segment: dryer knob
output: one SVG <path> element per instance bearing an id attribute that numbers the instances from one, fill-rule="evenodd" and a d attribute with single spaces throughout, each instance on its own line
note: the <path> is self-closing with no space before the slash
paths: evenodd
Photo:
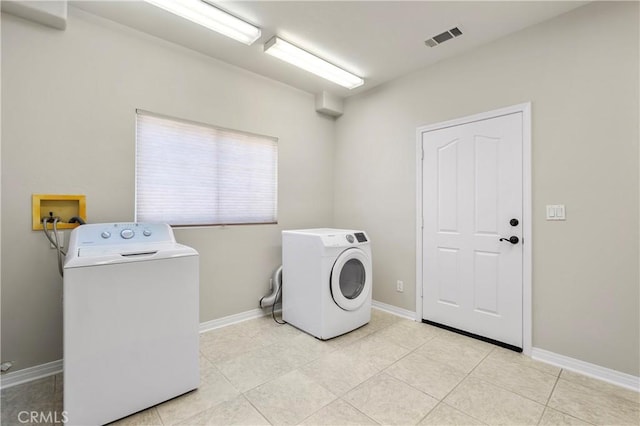
<path id="1" fill-rule="evenodd" d="M 133 230 L 129 229 L 123 229 L 120 234 L 123 239 L 131 239 L 135 234 Z"/>
<path id="2" fill-rule="evenodd" d="M 346 238 L 349 243 L 353 243 L 355 239 L 354 239 L 353 235 L 349 234 L 348 235 L 347 233 Z"/>
<path id="3" fill-rule="evenodd" d="M 103 231 L 101 234 L 101 236 L 103 239 L 107 239 L 111 237 L 111 233 L 107 231 Z"/>
<path id="4" fill-rule="evenodd" d="M 151 236 L 152 234 L 151 230 L 147 229 L 146 228 L 143 232 L 143 235 L 147 237 Z"/>

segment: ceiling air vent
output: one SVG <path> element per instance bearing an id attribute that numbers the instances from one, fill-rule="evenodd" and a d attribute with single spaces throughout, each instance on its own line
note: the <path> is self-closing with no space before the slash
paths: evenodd
<path id="1" fill-rule="evenodd" d="M 446 41 L 458 36 L 462 35 L 462 31 L 457 27 L 456 27 L 435 36 L 425 41 L 425 44 L 430 47 L 434 47 Z"/>

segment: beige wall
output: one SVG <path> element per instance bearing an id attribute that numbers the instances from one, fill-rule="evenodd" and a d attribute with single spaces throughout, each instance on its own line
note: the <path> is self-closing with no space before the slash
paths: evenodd
<path id="1" fill-rule="evenodd" d="M 415 178 L 416 127 L 524 102 L 532 101 L 533 227 L 533 346 L 634 375 L 640 374 L 638 171 L 639 60 L 638 3 L 594 3 L 401 79 L 346 101 L 344 114 L 337 122 L 335 175 L 335 226 L 364 228 L 372 235 L 374 263 L 374 299 L 413 311 L 415 307 Z M 545 222 L 545 204 L 564 204 L 567 210 L 567 222 Z M 405 293 L 395 292 L 395 283 L 399 278 L 405 282 Z"/>
<path id="2" fill-rule="evenodd" d="M 279 225 L 198 228 L 176 230 L 177 240 L 196 248 L 201 253 L 201 322 L 257 308 L 259 298 L 267 292 L 271 272 L 280 262 L 280 231 L 284 228 L 327 226 L 333 220 L 332 189 L 334 122 L 314 112 L 314 96 L 70 8 L 67 30 L 62 32 L 2 14 L 2 360 L 12 360 L 16 370 L 62 358 L 61 279 L 58 275 L 54 254 L 42 234 L 31 230 L 31 193 L 86 193 L 89 222 L 132 221 L 134 212 L 134 116 L 137 108 L 241 130 L 279 137 Z"/>
<path id="3" fill-rule="evenodd" d="M 2 359 L 15 361 L 15 370 L 61 358 L 61 280 L 57 275 L 54 253 L 39 233 L 30 230 L 30 197 L 32 193 L 86 193 L 90 222 L 133 220 L 134 110 L 140 108 L 228 127 L 280 137 L 279 225 L 177 229 L 177 238 L 201 251 L 201 322 L 253 309 L 266 290 L 272 268 L 280 262 L 280 229 L 331 225 L 366 229 L 372 236 L 374 255 L 374 299 L 410 310 L 415 310 L 415 130 L 419 126 L 531 100 L 533 109 L 534 276 L 533 281 L 534 346 L 639 376 L 639 242 L 638 3 L 592 4 L 346 101 L 345 115 L 335 122 L 314 113 L 313 96 L 70 8 L 68 30 L 61 32 L 2 14 L 2 144 L 1 148 L 2 194 Z M 567 222 L 544 221 L 544 204 L 566 203 Z M 395 280 L 405 281 L 405 293 L 395 293 Z"/>

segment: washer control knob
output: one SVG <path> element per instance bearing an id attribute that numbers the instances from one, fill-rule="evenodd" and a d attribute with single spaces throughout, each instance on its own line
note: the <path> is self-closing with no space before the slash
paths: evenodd
<path id="1" fill-rule="evenodd" d="M 353 235 L 349 234 L 348 235 L 347 233 L 346 238 L 349 243 L 353 243 L 355 239 L 354 239 Z"/>
<path id="2" fill-rule="evenodd" d="M 129 229 L 123 229 L 120 234 L 123 239 L 131 239 L 135 234 L 133 230 Z"/>
<path id="3" fill-rule="evenodd" d="M 148 237 L 152 235 L 152 234 L 151 230 L 147 229 L 144 229 L 143 234 L 144 236 Z"/>
<path id="4" fill-rule="evenodd" d="M 103 231 L 101 234 L 101 236 L 103 239 L 107 239 L 111 237 L 111 233 L 107 231 Z"/>

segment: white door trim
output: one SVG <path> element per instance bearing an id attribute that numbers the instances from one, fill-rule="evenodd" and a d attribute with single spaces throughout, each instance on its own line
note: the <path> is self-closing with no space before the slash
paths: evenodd
<path id="1" fill-rule="evenodd" d="M 422 302 L 423 282 L 422 269 L 423 255 L 422 232 L 423 225 L 422 198 L 422 184 L 423 180 L 422 165 L 423 160 L 422 141 L 422 132 L 436 130 L 515 113 L 522 113 L 523 125 L 522 145 L 523 199 L 523 214 L 522 218 L 523 246 L 523 304 L 522 308 L 523 320 L 523 354 L 530 356 L 532 347 L 532 225 L 532 179 L 531 156 L 531 103 L 528 102 L 499 109 L 434 124 L 418 127 L 416 133 L 416 286 L 416 321 L 422 321 L 423 315 L 423 306 Z"/>

